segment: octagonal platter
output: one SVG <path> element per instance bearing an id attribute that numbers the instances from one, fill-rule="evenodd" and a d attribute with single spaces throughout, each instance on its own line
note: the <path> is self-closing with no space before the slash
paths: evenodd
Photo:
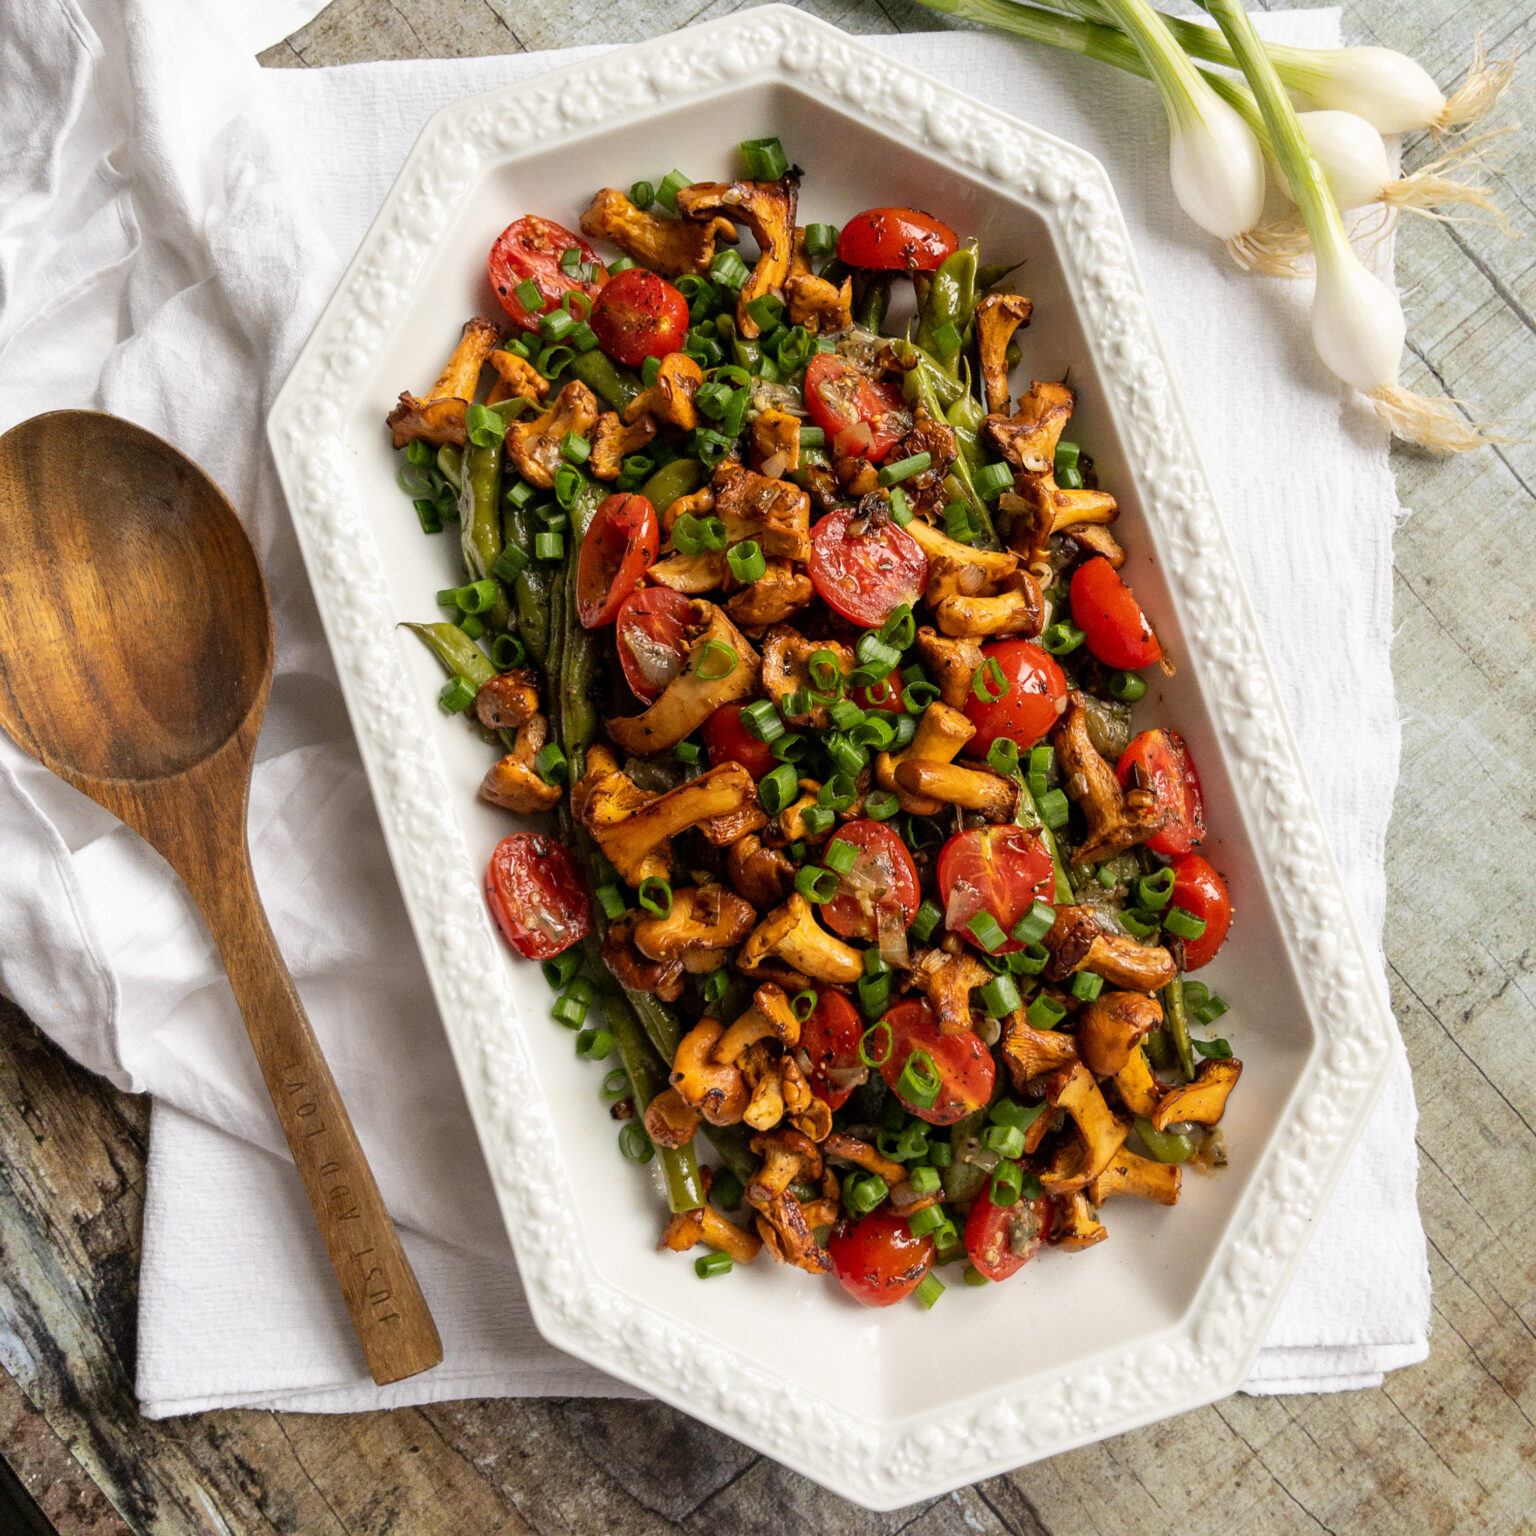
<path id="1" fill-rule="evenodd" d="M 1239 1386 L 1386 1073 L 1393 1028 L 1380 982 L 1360 942 L 1138 279 L 1126 230 L 1102 167 L 1085 153 L 894 63 L 853 39 L 789 8 L 772 5 L 456 103 L 430 120 L 277 400 L 268 430 L 399 879 L 476 1123 L 536 1322 L 547 1339 L 872 1508 L 891 1508 L 1223 1396 Z M 773 134 L 806 170 L 800 217 L 836 223 L 870 204 L 918 204 L 980 241 L 987 256 L 1023 257 L 1035 313 L 1018 378 L 1071 376 L 1080 396 L 1073 429 L 1120 500 L 1129 575 L 1180 669 L 1152 688 L 1137 717 L 1176 724 L 1201 762 L 1212 834 L 1205 851 L 1228 877 L 1239 919 L 1209 978 L 1234 1004 L 1229 1030 L 1246 1071 L 1224 1122 L 1232 1163 L 1219 1177 L 1190 1179 L 1173 1211 L 1123 1201 L 1110 1211 L 1111 1240 L 1081 1255 L 1047 1253 L 1003 1287 L 951 1288 L 934 1309 L 861 1310 L 829 1282 L 762 1263 L 702 1285 L 687 1260 L 654 1249 L 664 1206 L 649 1176 L 619 1162 L 591 1066 L 575 1059 L 537 967 L 512 957 L 491 929 L 478 878 L 506 818 L 475 799 L 485 748 L 436 709 L 437 666 L 396 622 L 434 616 L 434 591 L 458 580 L 451 539 L 423 540 L 399 492 L 382 419 L 399 391 L 433 378 L 467 315 L 496 312 L 483 270 L 490 241 L 513 216 L 533 210 L 572 225 L 593 191 L 681 166 L 698 179 L 729 176 L 737 140 Z"/>

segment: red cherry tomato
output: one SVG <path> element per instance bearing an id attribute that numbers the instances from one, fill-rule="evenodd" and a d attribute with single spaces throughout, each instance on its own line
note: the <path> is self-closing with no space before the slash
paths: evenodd
<path id="1" fill-rule="evenodd" d="M 884 683 L 862 686 L 851 690 L 850 696 L 859 707 L 867 711 L 877 709 L 896 714 L 906 713 L 901 697 L 903 684 L 899 670 L 893 669 Z"/>
<path id="2" fill-rule="evenodd" d="M 565 293 L 577 288 L 594 300 L 608 280 L 597 253 L 585 240 L 555 222 L 530 214 L 510 223 L 489 250 L 488 273 L 501 305 L 514 322 L 529 331 L 536 331 L 539 316 L 559 307 Z M 560 267 L 561 253 L 573 247 L 580 252 L 582 264 L 591 264 L 596 270 L 591 280 L 582 284 Z M 531 279 L 544 299 L 541 307 L 530 313 L 516 293 L 517 285 Z"/>
<path id="3" fill-rule="evenodd" d="M 858 1049 L 864 1026 L 861 1017 L 845 995 L 833 990 L 821 990 L 816 1008 L 802 1025 L 799 1049 L 804 1051 L 812 1067 L 806 1079 L 813 1092 L 835 1110 L 841 1107 L 852 1093 L 854 1084 L 862 1067 Z"/>
<path id="4" fill-rule="evenodd" d="M 1155 729 L 1140 733 L 1132 740 L 1118 762 L 1116 772 L 1122 785 L 1148 788 L 1154 795 L 1157 807 L 1169 813 L 1163 827 L 1146 841 L 1149 849 L 1169 857 L 1187 853 L 1202 840 L 1205 832 L 1202 797 L 1199 779 L 1182 737 L 1176 732 Z"/>
<path id="5" fill-rule="evenodd" d="M 687 628 L 694 620 L 694 603 L 682 594 L 661 586 L 632 590 L 618 609 L 615 632 L 619 659 L 628 685 L 638 698 L 652 703 L 685 665 L 688 653 Z"/>
<path id="6" fill-rule="evenodd" d="M 1229 892 L 1223 879 L 1201 855 L 1190 853 L 1174 859 L 1172 865 L 1176 879 L 1168 908 L 1179 907 L 1196 917 L 1204 919 L 1207 927 L 1198 939 L 1183 941 L 1186 971 L 1201 968 L 1212 960 L 1224 942 L 1231 924 L 1232 912 Z"/>
<path id="7" fill-rule="evenodd" d="M 579 555 L 576 582 L 578 616 L 584 628 L 592 629 L 614 621 L 623 603 L 660 553 L 660 532 L 658 518 L 652 505 L 643 495 L 615 493 L 601 502 L 584 537 Z"/>
<path id="8" fill-rule="evenodd" d="M 806 408 L 814 424 L 824 431 L 829 449 L 848 457 L 864 457 L 877 464 L 911 428 L 912 418 L 896 386 L 876 381 L 849 361 L 834 353 L 817 353 L 807 366 L 803 388 Z"/>
<path id="9" fill-rule="evenodd" d="M 827 1246 L 837 1280 L 852 1298 L 869 1307 L 886 1307 L 902 1301 L 914 1291 L 931 1268 L 936 1252 L 932 1236 L 913 1237 L 905 1217 L 889 1207 L 878 1209 L 855 1222 L 842 1224 L 832 1233 Z"/>
<path id="10" fill-rule="evenodd" d="M 822 860 L 833 845 L 848 844 L 856 850 L 855 862 L 848 872 L 839 876 L 838 894 L 820 910 L 827 923 L 842 937 L 875 941 L 878 937 L 878 908 L 898 914 L 903 931 L 915 917 L 921 899 L 917 870 L 902 838 L 887 824 L 862 818 L 844 824 L 823 849 Z"/>
<path id="11" fill-rule="evenodd" d="M 909 208 L 884 207 L 869 209 L 854 216 L 843 226 L 838 243 L 838 256 L 846 265 L 878 270 L 933 271 L 957 248 L 958 239 L 954 231 L 930 214 Z"/>
<path id="12" fill-rule="evenodd" d="M 593 306 L 590 323 L 603 351 L 619 362 L 638 368 L 648 356 L 660 358 L 683 348 L 689 323 L 689 302 L 669 281 L 641 267 L 632 267 L 611 278 Z"/>
<path id="13" fill-rule="evenodd" d="M 1002 696 L 989 703 L 977 697 L 974 686 L 965 706 L 965 715 L 978 729 L 964 749 L 967 754 L 984 758 L 995 740 L 1004 737 L 1014 740 L 1022 751 L 1037 743 L 1056 724 L 1065 706 L 1067 685 L 1059 665 L 1041 647 L 1024 640 L 1007 640 L 983 646 L 983 657 L 996 660 L 1004 681 L 999 685 L 994 671 L 987 667 L 980 684 L 990 696 L 1002 688 Z"/>
<path id="14" fill-rule="evenodd" d="M 883 1017 L 891 1033 L 891 1048 L 880 1068 L 883 1078 L 911 1114 L 933 1125 L 948 1125 L 985 1106 L 990 1100 L 995 1078 L 995 1062 L 990 1052 L 973 1031 L 947 1035 L 940 1032 L 935 1015 L 924 1000 L 910 998 L 895 1005 Z M 937 1096 L 932 1106 L 921 1106 L 905 1098 L 897 1087 L 903 1071 L 914 1052 L 927 1054 L 940 1081 Z M 872 1038 L 869 1049 L 871 1060 L 878 1058 L 883 1043 L 881 1033 Z"/>
<path id="15" fill-rule="evenodd" d="M 1020 1199 L 1007 1208 L 992 1202 L 990 1180 L 973 1202 L 964 1230 L 964 1243 L 972 1265 L 990 1280 L 1001 1281 L 1010 1277 L 1035 1255 L 1049 1234 L 1052 1216 L 1051 1202 L 1043 1195 L 1032 1201 Z"/>
<path id="16" fill-rule="evenodd" d="M 507 942 L 526 958 L 545 959 L 562 952 L 591 932 L 589 897 L 568 852 L 561 844 L 539 834 L 515 833 L 501 839 L 494 851 L 484 880 L 490 910 Z"/>
<path id="17" fill-rule="evenodd" d="M 968 923 L 981 912 L 989 913 L 1009 938 L 995 953 L 1008 953 L 1024 947 L 1010 935 L 1013 927 L 1037 901 L 1054 904 L 1055 880 L 1053 861 L 1037 831 L 1015 826 L 998 826 L 970 830 L 951 837 L 938 854 L 937 879 L 949 929 L 976 943 Z"/>
<path id="18" fill-rule="evenodd" d="M 705 721 L 701 729 L 711 766 L 733 760 L 746 769 L 754 779 L 761 779 L 778 765 L 769 746 L 751 734 L 741 722 L 741 715 L 745 707 L 740 701 L 719 706 Z"/>
<path id="19" fill-rule="evenodd" d="M 861 533 L 849 533 L 849 526 L 858 515 L 855 508 L 843 508 L 825 514 L 812 530 L 808 572 L 819 595 L 840 614 L 865 627 L 878 626 L 902 603 L 916 604 L 927 580 L 928 559 L 913 537 L 893 522 L 871 520 Z"/>
<path id="20" fill-rule="evenodd" d="M 1089 651 L 1108 666 L 1134 671 L 1160 661 L 1162 650 L 1134 595 L 1105 557 L 1093 556 L 1074 572 L 1070 587 L 1070 602 L 1074 624 L 1083 631 Z"/>

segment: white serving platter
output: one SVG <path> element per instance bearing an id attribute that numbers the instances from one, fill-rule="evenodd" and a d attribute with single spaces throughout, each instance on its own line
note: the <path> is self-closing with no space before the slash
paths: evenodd
<path id="1" fill-rule="evenodd" d="M 1240 1385 L 1387 1072 L 1394 1029 L 1379 975 L 1360 940 L 1138 277 L 1127 232 L 1103 168 L 1086 153 L 924 77 L 790 7 L 769 5 L 466 100 L 439 112 L 427 125 L 272 409 L 268 431 L 396 870 L 463 1082 L 537 1324 L 547 1339 L 871 1508 L 892 1508 L 1225 1396 Z M 763 1262 L 703 1284 L 686 1258 L 654 1251 L 665 1209 L 650 1178 L 621 1161 L 597 1092 L 601 1071 L 575 1059 L 538 968 L 511 955 L 494 932 L 481 895 L 481 871 L 508 818 L 476 800 L 486 749 L 437 709 L 438 666 L 397 623 L 437 616 L 432 594 L 459 579 L 452 535 L 426 540 L 399 489 L 382 419 L 399 392 L 431 381 L 469 315 L 497 313 L 483 267 L 490 241 L 515 215 L 534 210 L 573 227 L 592 192 L 681 168 L 698 180 L 731 175 L 736 141 L 775 133 L 806 171 L 800 218 L 836 223 L 870 204 L 917 204 L 981 240 L 984 259 L 1020 256 L 1035 312 L 1017 379 L 1071 377 L 1080 397 L 1072 429 L 1121 503 L 1127 573 L 1179 668 L 1139 705 L 1137 720 L 1180 728 L 1201 767 L 1211 834 L 1203 850 L 1228 878 L 1238 915 L 1230 941 L 1206 974 L 1234 1005 L 1223 1025 L 1246 1069 L 1224 1122 L 1232 1165 L 1214 1178 L 1188 1177 L 1175 1210 L 1118 1202 L 1105 1214 L 1111 1240 L 1079 1255 L 1047 1253 L 1004 1286 L 950 1289 L 934 1309 L 862 1310 L 830 1282 Z"/>

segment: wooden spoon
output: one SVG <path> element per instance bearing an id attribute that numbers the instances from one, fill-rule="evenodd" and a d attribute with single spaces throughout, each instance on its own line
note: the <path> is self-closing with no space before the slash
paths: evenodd
<path id="1" fill-rule="evenodd" d="M 252 754 L 274 671 L 272 617 L 261 569 L 231 504 L 198 466 L 150 432 L 109 414 L 61 410 L 33 418 L 0 437 L 0 725 L 36 760 L 112 812 L 154 846 L 183 879 L 201 909 L 217 944 L 373 1378 L 383 1384 L 427 1370 L 443 1359 L 438 1334 L 269 927 L 253 880 L 245 831 Z"/>

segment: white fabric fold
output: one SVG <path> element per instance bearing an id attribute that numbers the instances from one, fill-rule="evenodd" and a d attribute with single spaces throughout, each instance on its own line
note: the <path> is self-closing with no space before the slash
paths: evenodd
<path id="1" fill-rule="evenodd" d="M 363 1374 L 306 1208 L 207 935 L 188 899 L 155 854 L 0 738 L 0 986 L 73 1056 L 123 1087 L 155 1094 L 141 1274 L 138 1393 L 150 1416 L 237 1404 L 338 1411 L 479 1394 L 622 1393 L 629 1390 L 545 1345 L 533 1330 L 424 975 L 412 944 L 261 431 L 267 405 L 426 116 L 457 96 L 538 73 L 586 52 L 260 72 L 249 55 L 307 8 L 210 7 L 183 0 L 11 0 L 0 24 L 0 429 L 45 408 L 92 403 L 144 422 L 206 465 L 240 508 L 266 568 L 277 612 L 278 671 L 253 790 L 251 838 L 258 879 L 277 933 L 443 1331 L 448 1356 L 437 1372 L 381 1391 Z M 978 33 L 871 38 L 900 65 L 923 70 L 1082 144 L 1106 162 L 1117 189 L 1364 931 L 1379 936 L 1384 906 L 1383 842 L 1396 771 L 1397 725 L 1389 671 L 1391 534 L 1397 511 L 1380 432 L 1308 359 L 1303 292 L 1239 275 L 1170 206 L 1156 97 L 1106 69 Z M 1414 1197 L 1413 1090 L 1402 1059 L 1247 1383 L 1256 1392 L 1362 1386 L 1426 1353 L 1429 1281 Z M 1287 41 L 1334 42 L 1338 14 L 1314 10 L 1259 18 Z M 1320 675 L 1298 638 L 1322 634 L 1351 665 Z"/>

